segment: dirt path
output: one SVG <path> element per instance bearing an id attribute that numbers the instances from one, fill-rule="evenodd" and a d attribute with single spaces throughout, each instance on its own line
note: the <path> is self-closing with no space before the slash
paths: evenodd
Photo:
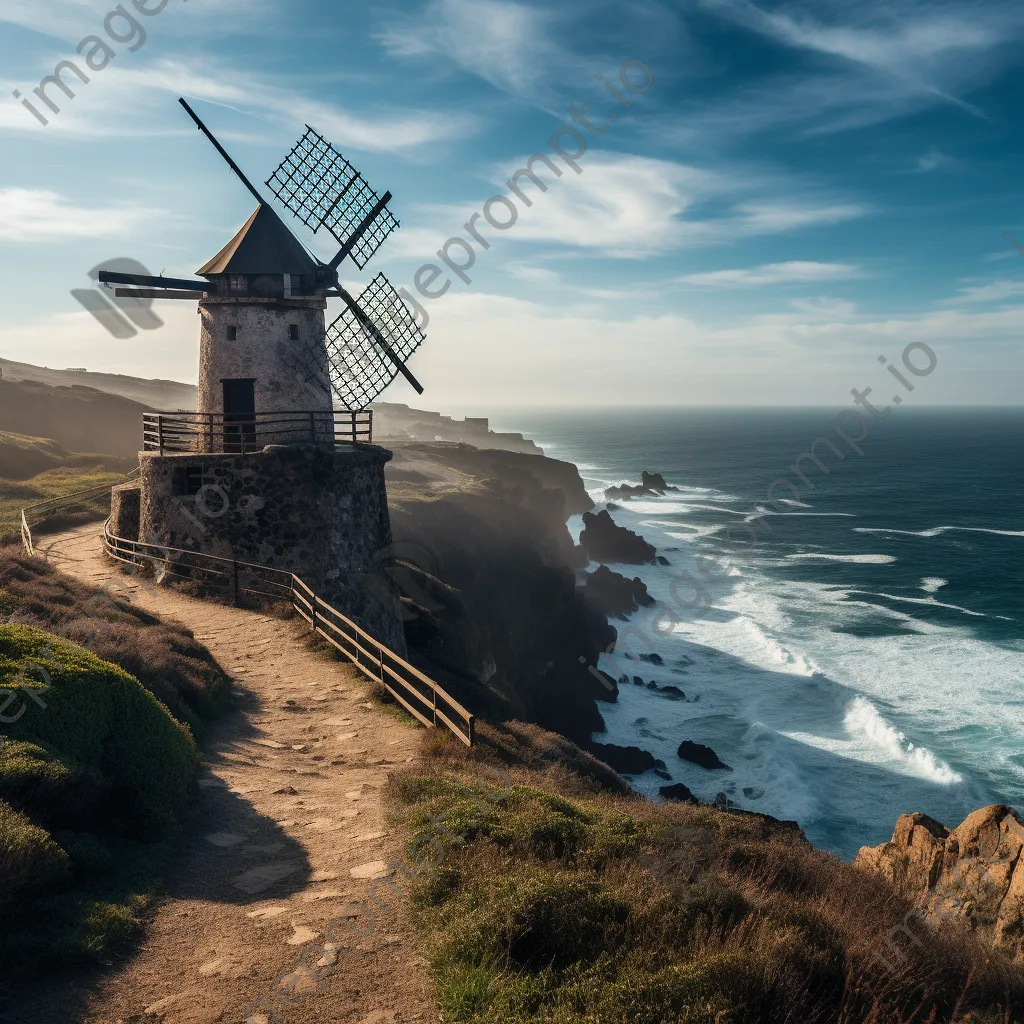
<path id="1" fill-rule="evenodd" d="M 419 732 L 368 701 L 368 683 L 350 667 L 307 649 L 294 623 L 190 598 L 163 588 L 137 588 L 104 557 L 96 525 L 41 539 L 39 548 L 58 568 L 93 585 L 112 578 L 133 589 L 133 601 L 140 607 L 188 626 L 236 682 L 237 708 L 214 728 L 205 746 L 199 813 L 165 882 L 165 895 L 139 953 L 126 965 L 97 979 L 31 992 L 0 1018 L 25 1024 L 113 1024 L 119 1022 L 294 1024 L 345 1022 L 364 1024 L 439 1020 L 426 974 L 387 871 L 401 857 L 401 842 L 384 821 L 379 798 L 390 767 L 416 760 Z"/>

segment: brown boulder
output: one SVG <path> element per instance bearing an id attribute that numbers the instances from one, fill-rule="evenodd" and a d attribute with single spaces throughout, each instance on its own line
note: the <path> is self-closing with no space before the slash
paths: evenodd
<path id="1" fill-rule="evenodd" d="M 923 813 L 900 816 L 891 841 L 874 848 L 861 848 L 854 865 L 890 879 L 907 895 L 918 901 L 927 917 L 937 924 L 952 918 L 960 919 L 1023 958 L 1024 952 L 1024 819 L 1007 805 L 993 805 L 971 813 L 953 832 Z"/>

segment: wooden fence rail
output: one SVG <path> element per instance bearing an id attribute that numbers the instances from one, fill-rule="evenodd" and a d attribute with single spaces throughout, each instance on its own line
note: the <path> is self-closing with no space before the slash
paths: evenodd
<path id="1" fill-rule="evenodd" d="M 243 594 L 289 602 L 314 631 L 347 658 L 359 671 L 386 689 L 405 710 L 427 727 L 445 726 L 468 747 L 475 743 L 475 718 L 439 685 L 320 597 L 300 578 L 284 570 L 196 552 L 120 538 L 111 533 L 109 518 L 103 529 L 104 548 L 110 558 L 132 567 L 151 566 L 159 582 L 167 578 L 197 581 L 221 590 L 237 604 Z M 32 527 L 42 521 L 37 510 L 43 505 L 51 506 L 47 515 L 69 510 L 60 504 L 62 500 L 75 507 L 89 491 L 46 502 L 22 510 L 22 542 L 29 555 L 35 555 Z"/>

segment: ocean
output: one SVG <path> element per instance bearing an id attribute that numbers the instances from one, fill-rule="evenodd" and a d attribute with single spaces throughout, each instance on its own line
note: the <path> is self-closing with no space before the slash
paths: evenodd
<path id="1" fill-rule="evenodd" d="M 595 740 L 641 746 L 665 761 L 670 774 L 706 801 L 723 792 L 736 806 L 799 822 L 813 844 L 850 860 L 861 846 L 888 841 L 898 815 L 919 810 L 954 828 L 970 811 L 994 802 L 1024 803 L 1024 409 L 900 409 L 873 423 L 860 455 L 829 428 L 836 413 L 827 409 L 523 410 L 492 413 L 492 429 L 522 431 L 554 457 L 575 462 L 599 510 L 606 506 L 605 487 L 640 481 L 641 470 L 661 473 L 679 491 L 615 503 L 614 520 L 646 537 L 671 564 L 610 567 L 643 580 L 658 604 L 616 624 L 623 640 L 613 654 L 601 656 L 604 671 L 682 688 L 686 701 L 632 684 L 620 686 L 618 702 L 600 705 L 608 729 Z M 683 761 L 675 753 L 684 738 L 710 746 L 733 771 L 708 771 Z M 692 584 L 698 554 L 718 551 L 729 574 L 714 577 L 699 599 Z M 816 437 L 828 434 L 844 458 L 819 445 L 827 477 L 806 459 L 799 464 L 813 489 L 790 468 Z M 639 791 L 654 796 L 665 781 L 650 772 L 633 780 Z M 776 485 L 774 509 L 765 501 L 768 484 L 784 476 L 798 488 Z M 640 653 L 660 655 L 662 665 L 637 659 Z M 578 538 L 580 516 L 569 525 Z"/>

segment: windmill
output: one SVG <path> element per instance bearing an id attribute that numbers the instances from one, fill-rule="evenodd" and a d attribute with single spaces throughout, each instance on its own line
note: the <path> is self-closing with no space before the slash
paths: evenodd
<path id="1" fill-rule="evenodd" d="M 316 234 L 326 229 L 341 248 L 328 263 L 309 254 L 185 100 L 178 101 L 260 206 L 229 246 L 196 273 L 206 281 L 193 281 L 101 271 L 100 283 L 119 286 L 117 297 L 195 300 L 212 294 L 249 297 L 255 300 L 341 298 L 346 308 L 326 329 L 292 330 L 289 350 L 273 360 L 280 373 L 289 364 L 315 392 L 329 393 L 347 410 L 364 410 L 401 374 L 420 394 L 424 390 L 405 364 L 426 338 L 409 309 L 384 275 L 379 273 L 356 299 L 341 283 L 338 269 L 347 257 L 362 271 L 400 223 L 388 208 L 391 192 L 379 196 L 359 173 L 327 139 L 309 127 L 266 183 L 283 206 Z M 229 398 L 225 395 L 221 410 L 227 414 Z M 227 326 L 228 338 L 234 340 L 233 327 Z"/>

